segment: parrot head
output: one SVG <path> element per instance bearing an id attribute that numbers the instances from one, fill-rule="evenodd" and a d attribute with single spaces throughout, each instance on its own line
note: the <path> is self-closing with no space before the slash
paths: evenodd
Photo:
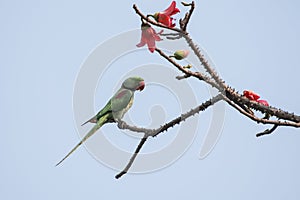
<path id="1" fill-rule="evenodd" d="M 123 82 L 122 87 L 127 88 L 125 89 L 129 89 L 133 91 L 138 90 L 142 91 L 144 89 L 145 85 L 144 79 L 143 79 L 140 77 L 130 77 L 128 78 Z"/>

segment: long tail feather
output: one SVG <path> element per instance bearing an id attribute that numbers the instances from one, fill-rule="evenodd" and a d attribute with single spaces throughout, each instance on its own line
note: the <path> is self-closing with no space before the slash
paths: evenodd
<path id="1" fill-rule="evenodd" d="M 103 117 L 84 137 L 68 154 L 60 161 L 54 166 L 58 166 L 60 164 L 74 152 L 79 146 L 95 133 L 107 120 L 107 116 L 103 116 Z"/>

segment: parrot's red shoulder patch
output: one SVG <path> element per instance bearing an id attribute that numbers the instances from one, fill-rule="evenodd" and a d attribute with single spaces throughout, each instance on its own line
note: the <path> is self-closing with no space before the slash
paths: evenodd
<path id="1" fill-rule="evenodd" d="M 117 94 L 116 98 L 118 99 L 123 97 L 127 92 L 128 91 L 125 90 L 121 91 L 121 92 Z"/>

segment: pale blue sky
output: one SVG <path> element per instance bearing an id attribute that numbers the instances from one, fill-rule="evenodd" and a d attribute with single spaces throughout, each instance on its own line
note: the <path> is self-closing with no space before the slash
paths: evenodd
<path id="1" fill-rule="evenodd" d="M 210 155 L 202 161 L 198 159 L 199 150 L 203 141 L 204 133 L 200 130 L 192 145 L 180 159 L 168 167 L 155 172 L 135 175 L 131 173 L 116 181 L 113 177 L 117 172 L 99 163 L 82 147 L 59 167 L 54 167 L 55 163 L 79 140 L 74 120 L 73 99 L 74 85 L 82 64 L 92 50 L 100 44 L 113 36 L 139 27 L 140 21 L 132 9 L 132 4 L 136 3 L 146 13 L 161 11 L 172 1 L 147 0 L 125 1 L 89 1 L 0 1 L 0 56 L 1 125 L 0 166 L 0 191 L 2 199 L 108 199 L 141 199 L 183 199 L 299 199 L 300 169 L 299 153 L 300 149 L 300 131 L 292 128 L 279 128 L 274 135 L 257 139 L 254 134 L 267 128 L 252 122 L 227 106 L 224 128 L 220 140 Z M 197 7 L 190 23 L 190 34 L 201 46 L 206 49 L 224 80 L 238 90 L 249 89 L 256 91 L 272 105 L 300 114 L 299 78 L 300 14 L 300 2 L 295 0 L 283 1 L 260 0 L 246 1 L 229 0 L 225 1 L 196 1 Z M 158 57 L 145 51 L 143 57 L 137 57 L 136 60 L 150 62 L 152 57 Z M 112 94 L 108 92 L 103 92 L 103 98 L 96 108 L 100 108 Z M 143 92 L 136 97 L 137 105 L 142 106 L 143 102 Z M 160 142 L 160 137 L 151 140 L 149 145 Z M 210 114 L 202 114 L 202 120 L 206 121 Z M 144 105 L 151 105 L 151 98 L 148 98 Z M 125 62 L 130 65 L 130 59 Z"/>

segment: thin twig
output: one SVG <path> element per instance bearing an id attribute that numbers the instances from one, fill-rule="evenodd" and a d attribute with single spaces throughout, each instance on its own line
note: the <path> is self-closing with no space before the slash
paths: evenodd
<path id="1" fill-rule="evenodd" d="M 166 39 L 171 40 L 177 40 L 182 38 L 182 34 L 177 32 L 173 33 L 172 32 L 164 33 L 161 31 L 161 33 L 158 33 L 159 36 L 166 37 Z M 150 23 L 147 22 L 149 25 L 150 27 Z"/>
<path id="2" fill-rule="evenodd" d="M 171 36 L 176 37 L 180 35 L 179 33 L 161 33 L 158 35 L 163 36 Z"/>
<path id="3" fill-rule="evenodd" d="M 132 165 L 136 157 L 140 151 L 142 147 L 145 143 L 148 137 L 149 136 L 144 136 L 140 141 L 140 142 L 137 147 L 134 153 L 130 159 L 128 163 L 124 169 L 118 174 L 114 177 L 117 179 L 118 179 L 128 172 L 129 169 Z"/>
<path id="4" fill-rule="evenodd" d="M 118 123 L 118 128 L 121 129 L 125 129 L 133 131 L 133 132 L 142 133 L 146 134 L 146 136 L 153 134 L 152 133 L 157 131 L 157 129 L 148 129 L 140 127 L 129 125 L 125 122 L 121 120 L 120 120 L 116 123 Z"/>
<path id="5" fill-rule="evenodd" d="M 259 137 L 265 135 L 270 134 L 275 131 L 278 126 L 276 123 L 271 129 L 267 129 L 264 131 L 260 133 L 258 133 L 257 132 L 256 137 Z"/>
<path id="6" fill-rule="evenodd" d="M 182 34 L 176 33 L 161 33 L 158 35 L 166 37 L 168 40 L 177 40 L 181 38 L 182 38 Z"/>
<path id="7" fill-rule="evenodd" d="M 188 4 L 183 2 L 181 3 L 185 6 L 189 6 L 191 7 L 189 11 L 186 14 L 183 20 L 180 20 L 180 26 L 183 31 L 186 32 L 187 26 L 187 25 L 189 22 L 193 12 L 195 8 L 195 4 L 193 0 L 192 2 Z"/>
<path id="8" fill-rule="evenodd" d="M 182 38 L 182 36 L 180 35 L 176 36 L 167 36 L 166 39 L 171 40 L 177 40 Z"/>
<path id="9" fill-rule="evenodd" d="M 154 49 L 164 58 L 170 62 L 172 64 L 179 70 L 184 73 L 190 76 L 192 76 L 198 78 L 200 80 L 204 81 L 209 84 L 213 87 L 218 88 L 216 89 L 221 90 L 219 86 L 209 77 L 205 75 L 200 72 L 193 72 L 189 70 L 184 68 L 184 67 L 180 65 L 167 55 L 161 50 L 158 48 Z"/>

